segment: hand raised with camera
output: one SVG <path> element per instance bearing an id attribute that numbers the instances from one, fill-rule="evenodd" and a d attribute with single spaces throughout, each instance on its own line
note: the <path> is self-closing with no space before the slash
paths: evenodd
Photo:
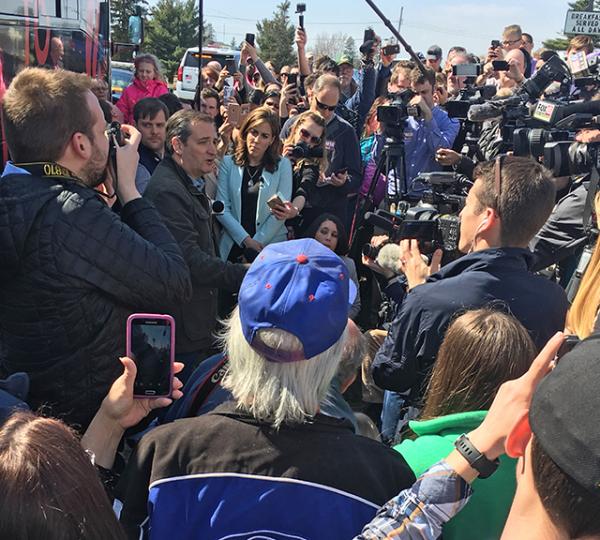
<path id="1" fill-rule="evenodd" d="M 115 138 L 114 143 L 116 150 L 117 172 L 117 194 L 120 200 L 123 205 L 141 196 L 135 184 L 136 175 L 139 158 L 138 149 L 141 139 L 141 135 L 139 131 L 132 126 L 124 124 L 120 126 L 123 133 L 123 146 L 119 146 Z"/>
<path id="2" fill-rule="evenodd" d="M 294 40 L 298 49 L 303 50 L 306 48 L 307 39 L 307 35 L 305 29 L 303 28 L 298 27 L 295 32 L 295 36 Z"/>
<path id="3" fill-rule="evenodd" d="M 248 42 L 244 41 L 242 45 L 241 54 L 243 54 L 245 59 L 246 58 L 250 57 L 249 58 L 255 63 L 258 58 L 258 54 L 257 53 L 256 48 L 249 44 Z"/>
<path id="4" fill-rule="evenodd" d="M 424 261 L 418 245 L 418 240 L 414 239 L 405 239 L 400 242 L 401 254 L 401 263 L 400 267 L 407 279 L 407 289 L 410 290 L 415 287 L 424 283 L 429 276 L 439 271 L 443 254 L 442 249 L 437 249 L 434 253 L 430 264 L 429 265 Z"/>

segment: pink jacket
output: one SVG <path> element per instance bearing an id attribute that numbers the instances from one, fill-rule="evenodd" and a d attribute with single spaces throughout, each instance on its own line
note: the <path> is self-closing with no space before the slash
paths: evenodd
<path id="1" fill-rule="evenodd" d="M 123 113 L 125 124 L 133 124 L 133 109 L 136 103 L 143 98 L 152 97 L 157 97 L 169 92 L 168 88 L 165 83 L 158 80 L 149 80 L 144 82 L 134 76 L 133 82 L 125 89 L 116 105 Z"/>

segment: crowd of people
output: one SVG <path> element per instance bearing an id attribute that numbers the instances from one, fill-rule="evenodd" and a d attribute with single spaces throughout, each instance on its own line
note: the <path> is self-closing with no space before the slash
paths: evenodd
<path id="1" fill-rule="evenodd" d="M 588 230 L 585 219 L 600 212 L 594 172 L 558 178 L 538 160 L 506 151 L 501 116 L 484 124 L 473 153 L 467 122 L 451 114 L 452 102 L 464 100 L 469 87 L 494 87 L 498 100 L 515 94 L 557 53 L 534 49 L 533 37 L 511 24 L 481 59 L 458 45 L 446 54 L 435 44 L 416 58 L 397 60 L 374 34 L 360 46 L 360 58 L 313 58 L 307 51 L 307 29 L 296 29 L 297 65 L 276 66 L 245 41 L 235 68 L 212 61 L 200 69 L 202 84 L 193 103 L 183 103 L 169 92 L 156 56 L 137 54 L 133 82 L 113 105 L 105 82 L 61 69 L 26 68 L 13 79 L 2 100 L 2 118 L 10 155 L 0 179 L 0 412 L 0 536 L 13 539 L 227 538 L 492 539 L 600 538 L 600 444 L 594 427 L 600 381 L 598 328 L 600 255 L 590 236 L 588 269 L 576 269 Z M 456 254 L 428 248 L 417 236 L 399 236 L 364 219 L 367 211 L 417 207 L 432 189 L 424 173 L 445 173 L 465 179 Z M 169 314 L 176 326 L 169 396 L 133 396 L 139 361 L 126 355 L 128 317 L 133 314 Z M 578 35 L 567 52 L 594 51 L 590 39 Z M 600 130 L 583 128 L 576 136 L 583 143 L 600 142 Z M 568 299 L 564 287 L 573 273 L 582 279 L 576 294 Z M 463 76 L 464 65 L 478 65 L 479 76 Z"/>

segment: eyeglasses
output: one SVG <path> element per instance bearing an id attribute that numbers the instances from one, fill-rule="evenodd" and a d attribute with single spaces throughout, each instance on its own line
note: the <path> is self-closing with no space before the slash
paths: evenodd
<path id="1" fill-rule="evenodd" d="M 300 133 L 301 137 L 305 139 L 310 141 L 312 144 L 317 145 L 321 143 L 321 137 L 318 137 L 313 135 L 307 130 L 303 128 L 300 128 Z"/>
<path id="2" fill-rule="evenodd" d="M 321 102 L 315 97 L 315 100 L 318 108 L 322 110 L 332 111 L 330 112 L 336 111 L 337 105 L 333 106 L 330 106 L 325 104 Z"/>
<path id="3" fill-rule="evenodd" d="M 494 169 L 495 183 L 496 205 L 496 212 L 500 217 L 500 211 L 502 188 L 502 167 L 505 156 L 504 155 L 496 158 Z"/>
<path id="4" fill-rule="evenodd" d="M 520 39 L 516 39 L 518 40 L 503 40 L 501 43 L 504 45 L 509 45 L 523 41 Z"/>

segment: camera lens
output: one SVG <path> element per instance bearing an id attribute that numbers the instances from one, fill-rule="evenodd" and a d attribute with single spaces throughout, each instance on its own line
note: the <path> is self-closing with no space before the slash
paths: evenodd
<path id="1" fill-rule="evenodd" d="M 367 243 L 363 245 L 362 250 L 362 254 L 366 257 L 370 259 L 375 260 L 377 257 L 380 249 Z"/>
<path id="2" fill-rule="evenodd" d="M 222 201 L 216 200 L 212 202 L 212 213 L 215 214 L 219 215 L 223 214 L 224 210 L 224 204 Z"/>

